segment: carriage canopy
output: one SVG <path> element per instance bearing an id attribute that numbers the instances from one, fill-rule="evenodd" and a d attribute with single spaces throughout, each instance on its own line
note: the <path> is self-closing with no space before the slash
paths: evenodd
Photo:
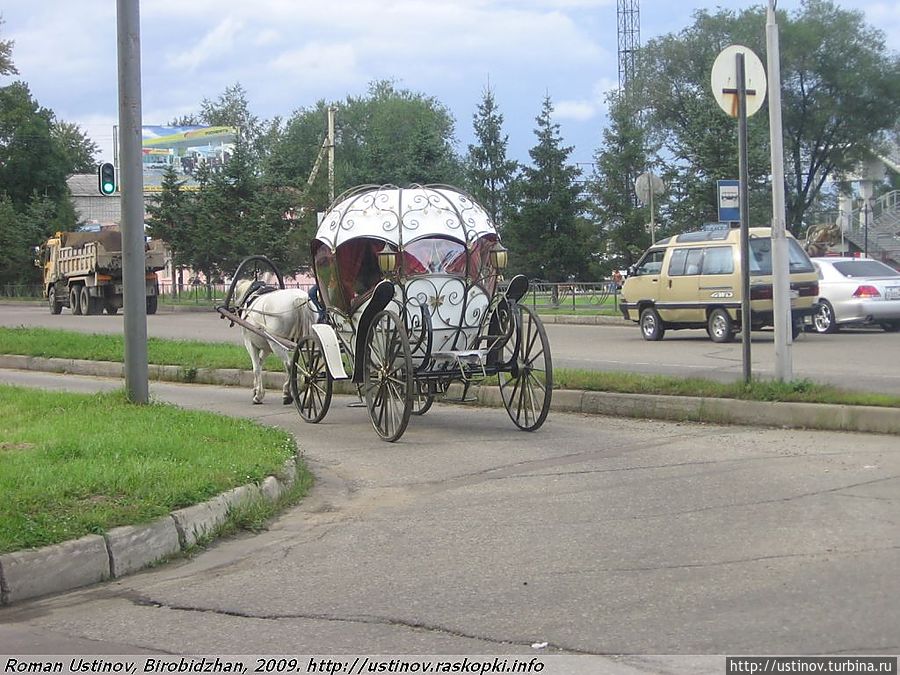
<path id="1" fill-rule="evenodd" d="M 495 278 L 490 253 L 500 243 L 495 226 L 484 209 L 464 193 L 448 186 L 414 186 L 406 188 L 391 186 L 366 186 L 352 190 L 339 198 L 321 221 L 312 248 L 317 280 L 326 304 L 349 312 L 384 276 L 385 262 L 379 263 L 379 255 L 389 254 L 397 276 L 404 279 L 427 275 L 446 275 L 467 278 L 483 286 L 488 295 L 493 294 Z"/>

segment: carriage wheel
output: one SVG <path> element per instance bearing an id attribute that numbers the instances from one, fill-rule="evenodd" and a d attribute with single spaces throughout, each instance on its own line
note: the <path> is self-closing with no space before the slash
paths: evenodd
<path id="1" fill-rule="evenodd" d="M 413 395 L 411 413 L 418 416 L 424 415 L 432 406 L 435 399 L 434 395 L 423 392 L 417 392 Z"/>
<path id="2" fill-rule="evenodd" d="M 363 394 L 373 426 L 380 437 L 389 442 L 395 441 L 405 432 L 411 412 L 415 388 L 409 340 L 397 314 L 388 310 L 382 310 L 373 319 L 368 332 L 365 350 Z"/>
<path id="3" fill-rule="evenodd" d="M 296 407 L 301 417 L 308 423 L 317 423 L 323 419 L 329 409 L 333 388 L 333 381 L 326 364 L 323 347 L 318 336 L 313 333 L 302 338 L 294 349 L 290 372 L 290 389 Z"/>
<path id="4" fill-rule="evenodd" d="M 520 429 L 533 432 L 543 424 L 549 411 L 552 395 L 552 363 L 548 338 L 542 323 L 534 311 L 527 307 L 518 306 L 513 308 L 516 318 L 516 333 L 514 339 L 509 340 L 504 347 L 503 359 L 506 369 L 497 374 L 504 404 L 511 419 Z"/>

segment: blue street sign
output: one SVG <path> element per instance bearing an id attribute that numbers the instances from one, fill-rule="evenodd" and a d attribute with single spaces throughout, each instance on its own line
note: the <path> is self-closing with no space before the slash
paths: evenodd
<path id="1" fill-rule="evenodd" d="M 718 218 L 720 222 L 740 222 L 740 182 L 737 180 L 717 180 L 718 201 Z"/>

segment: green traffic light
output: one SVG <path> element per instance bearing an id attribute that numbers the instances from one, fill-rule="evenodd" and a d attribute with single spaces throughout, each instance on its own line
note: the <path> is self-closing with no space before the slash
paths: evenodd
<path id="1" fill-rule="evenodd" d="M 115 187 L 114 183 L 108 182 L 104 182 L 103 185 L 103 192 L 107 194 L 112 194 L 114 191 Z"/>

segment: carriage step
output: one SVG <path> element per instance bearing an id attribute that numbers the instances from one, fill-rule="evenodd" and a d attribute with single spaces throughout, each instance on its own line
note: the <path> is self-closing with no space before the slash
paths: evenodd
<path id="1" fill-rule="evenodd" d="M 482 366 L 487 355 L 487 350 L 448 350 L 433 352 L 432 355 L 435 361 L 446 361 L 455 362 L 461 364 Z"/>
<path id="2" fill-rule="evenodd" d="M 486 378 L 485 364 L 485 360 L 487 356 L 487 350 L 452 350 L 433 352 L 432 357 L 436 363 L 452 363 L 458 368 L 461 378 L 466 382 L 470 381 L 470 373 L 466 368 L 477 368 L 481 370 L 481 376 Z"/>

